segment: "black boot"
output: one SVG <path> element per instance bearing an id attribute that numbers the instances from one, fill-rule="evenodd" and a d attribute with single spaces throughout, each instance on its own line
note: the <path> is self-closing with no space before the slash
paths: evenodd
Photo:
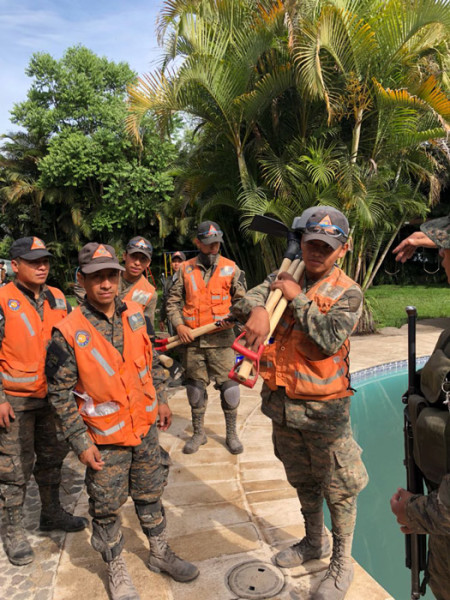
<path id="1" fill-rule="evenodd" d="M 5 550 L 9 560 L 14 565 L 21 566 L 31 563 L 34 559 L 34 553 L 27 539 L 23 523 L 23 515 L 21 506 L 5 507 L 5 522 L 6 526 L 5 545 Z"/>
<path id="2" fill-rule="evenodd" d="M 52 485 L 50 486 L 43 486 L 39 487 L 39 491 L 42 505 L 40 519 L 40 530 L 45 531 L 60 530 L 68 532 L 74 532 L 83 530 L 88 524 L 88 520 L 82 517 L 78 517 L 70 514 L 63 509 L 60 503 L 59 496 L 59 485 Z"/>
<path id="3" fill-rule="evenodd" d="M 207 443 L 207 437 L 204 430 L 204 420 L 206 408 L 206 405 L 200 408 L 191 408 L 193 431 L 193 436 L 188 440 L 183 448 L 183 453 L 190 454 L 197 452 L 200 446 Z"/>

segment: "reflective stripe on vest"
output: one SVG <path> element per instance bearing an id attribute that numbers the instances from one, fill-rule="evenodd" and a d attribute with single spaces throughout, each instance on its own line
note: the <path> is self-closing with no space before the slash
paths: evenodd
<path id="1" fill-rule="evenodd" d="M 149 367 L 147 366 L 142 370 L 138 373 L 138 374 L 141 379 L 148 373 L 149 369 Z"/>
<path id="2" fill-rule="evenodd" d="M 295 371 L 295 377 L 301 380 L 316 384 L 317 385 L 321 385 L 325 386 L 337 379 L 346 372 L 346 368 L 341 368 L 334 376 L 327 378 L 319 378 L 299 372 L 300 371 Z"/>
<path id="3" fill-rule="evenodd" d="M 150 298 L 150 294 L 138 289 L 133 292 L 131 299 L 132 300 L 140 304 L 145 305 L 147 304 Z"/>
<path id="4" fill-rule="evenodd" d="M 112 368 L 100 353 L 97 349 L 93 348 L 91 351 L 92 356 L 97 360 L 100 365 L 101 365 L 108 375 L 113 376 L 115 373 L 114 369 Z"/>
<path id="5" fill-rule="evenodd" d="M 20 377 L 13 377 L 8 374 L 4 373 L 0 373 L 1 377 L 5 380 L 12 382 L 22 383 L 26 383 L 33 382 L 38 380 L 38 376 Z"/>
<path id="6" fill-rule="evenodd" d="M 35 332 L 26 314 L 25 313 L 21 313 L 20 315 L 26 326 L 29 332 L 32 337 L 35 336 Z"/>
<path id="7" fill-rule="evenodd" d="M 197 282 L 196 284 L 195 278 L 193 274 L 191 274 L 190 277 L 193 288 L 194 291 L 198 291 Z"/>
<path id="8" fill-rule="evenodd" d="M 122 421 L 121 422 L 114 426 L 106 430 L 101 430 L 91 425 L 89 425 L 89 429 L 90 429 L 98 435 L 106 437 L 111 435 L 115 433 L 125 427 L 125 423 L 126 422 Z"/>
<path id="9" fill-rule="evenodd" d="M 151 405 L 147 405 L 146 407 L 146 411 L 148 412 L 152 412 L 156 407 L 158 402 L 156 398 Z"/>

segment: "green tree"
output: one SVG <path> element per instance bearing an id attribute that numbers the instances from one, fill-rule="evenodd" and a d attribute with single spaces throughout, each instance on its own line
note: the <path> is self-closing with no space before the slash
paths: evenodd
<path id="1" fill-rule="evenodd" d="M 68 49 L 60 60 L 38 52 L 32 56 L 27 72 L 32 81 L 26 100 L 15 105 L 12 111 L 12 121 L 25 129 L 29 147 L 20 149 L 25 140 L 12 133 L 11 141 L 3 146 L 1 162 L 4 182 L 1 186 L 4 220 L 18 210 L 20 216 L 10 228 L 15 235 L 26 234 L 32 230 L 48 241 L 57 256 L 74 256 L 79 247 L 91 237 L 119 245 L 137 232 L 155 239 L 159 231 L 158 213 L 171 198 L 173 179 L 167 171 L 175 152 L 174 144 L 160 138 L 150 117 L 142 121 L 142 144 L 135 144 L 125 132 L 126 102 L 126 87 L 137 78 L 126 63 L 116 63 L 97 56 L 85 47 L 77 46 Z M 30 172 L 24 169 L 23 154 L 25 150 L 36 159 Z M 30 215 L 30 198 L 37 210 Z M 68 264 L 61 261 L 61 270 Z"/>
<path id="2" fill-rule="evenodd" d="M 390 0 L 386 2 L 360 0 L 296 2 L 237 0 L 165 0 L 160 20 L 160 32 L 167 52 L 165 68 L 141 79 L 130 90 L 131 114 L 128 121 L 129 130 L 137 134 L 141 118 L 150 111 L 164 129 L 174 112 L 186 112 L 194 117 L 197 128 L 194 146 L 179 169 L 179 187 L 201 215 L 236 214 L 244 231 L 253 214 L 270 214 L 290 224 L 294 215 L 315 204 L 332 204 L 346 212 L 354 226 L 355 253 L 348 255 L 346 270 L 365 287 L 369 286 L 399 226 L 411 216 L 424 215 L 430 202 L 436 201 L 445 166 L 445 139 L 449 118 L 449 102 L 444 92 L 448 83 L 449 8 L 446 0 Z M 279 262 L 280 246 L 277 241 L 254 235 L 269 270 Z M 235 233 L 235 220 L 229 219 L 230 237 Z"/>

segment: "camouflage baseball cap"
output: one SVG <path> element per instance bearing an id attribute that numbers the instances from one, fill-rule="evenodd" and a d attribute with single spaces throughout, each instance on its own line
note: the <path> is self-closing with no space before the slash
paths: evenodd
<path id="1" fill-rule="evenodd" d="M 12 259 L 21 258 L 32 261 L 40 258 L 51 257 L 52 255 L 47 249 L 44 242 L 40 238 L 34 237 L 23 237 L 25 238 L 20 238 L 14 241 L 10 249 L 10 258 Z"/>
<path id="2" fill-rule="evenodd" d="M 90 274 L 105 269 L 114 269 L 124 271 L 124 267 L 120 265 L 114 250 L 112 246 L 95 242 L 90 242 L 81 249 L 78 256 L 80 269 L 83 273 Z"/>
<path id="3" fill-rule="evenodd" d="M 448 216 L 432 220 L 422 224 L 420 227 L 421 231 L 427 235 L 439 248 L 450 249 L 450 214 Z"/>
<path id="4" fill-rule="evenodd" d="M 183 252 L 179 251 L 177 251 L 172 254 L 171 259 L 172 261 L 177 260 L 181 260 L 179 261 L 183 262 L 186 260 L 186 256 Z"/>
<path id="5" fill-rule="evenodd" d="M 348 221 L 344 214 L 335 208 L 327 206 L 318 206 L 314 211 L 308 210 L 308 218 L 304 227 L 304 232 L 302 236 L 302 241 L 320 240 L 325 242 L 335 250 L 347 242 L 349 234 L 349 226 Z"/>
<path id="6" fill-rule="evenodd" d="M 137 236 L 130 239 L 126 247 L 126 252 L 129 254 L 133 254 L 139 252 L 143 254 L 150 260 L 152 259 L 153 248 L 150 242 L 146 239 L 141 236 Z"/>
<path id="7" fill-rule="evenodd" d="M 218 224 L 212 221 L 206 221 L 199 224 L 197 230 L 197 236 L 198 240 L 207 245 L 209 245 L 218 242 L 222 242 L 223 238 L 223 233 Z"/>

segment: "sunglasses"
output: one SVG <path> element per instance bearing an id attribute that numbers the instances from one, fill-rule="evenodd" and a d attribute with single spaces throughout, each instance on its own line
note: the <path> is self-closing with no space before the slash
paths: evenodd
<path id="1" fill-rule="evenodd" d="M 346 238 L 349 236 L 341 228 L 335 225 L 330 225 L 319 223 L 310 222 L 306 225 L 305 229 L 307 233 L 316 233 L 325 234 L 331 237 L 338 237 L 342 236 Z"/>

